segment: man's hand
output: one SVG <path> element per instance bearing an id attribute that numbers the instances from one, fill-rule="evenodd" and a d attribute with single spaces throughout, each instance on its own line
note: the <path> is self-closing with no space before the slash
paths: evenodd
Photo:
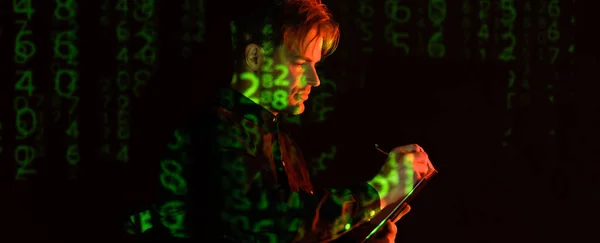
<path id="1" fill-rule="evenodd" d="M 367 242 L 370 243 L 391 243 L 395 242 L 395 238 L 397 233 L 397 227 L 395 224 L 397 221 L 409 212 L 411 208 L 407 203 L 406 206 L 395 219 L 392 220 L 388 220 L 388 221 L 384 227 L 372 238 Z"/>
<path id="2" fill-rule="evenodd" d="M 427 154 L 421 147 L 416 144 L 395 147 L 389 154 L 386 162 L 382 167 L 379 173 L 368 183 L 378 191 L 381 201 L 381 209 L 390 203 L 396 202 L 413 189 L 415 183 L 422 178 L 430 175 L 435 170 L 429 159 Z"/>
<path id="3" fill-rule="evenodd" d="M 411 165 L 414 172 L 416 176 L 416 180 L 420 180 L 422 178 L 430 175 L 435 170 L 427 154 L 422 147 L 416 144 L 409 145 L 401 146 L 395 148 L 391 151 L 387 160 L 391 160 L 395 159 L 396 163 L 401 163 L 407 165 L 405 166 Z M 395 164 L 391 161 L 388 161 L 388 165 Z"/>

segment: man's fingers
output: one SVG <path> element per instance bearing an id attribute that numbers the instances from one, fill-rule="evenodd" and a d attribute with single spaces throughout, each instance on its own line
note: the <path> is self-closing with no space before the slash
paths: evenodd
<path id="1" fill-rule="evenodd" d="M 403 209 L 396 218 L 391 221 L 394 223 L 396 223 L 398 221 L 410 211 L 411 209 L 410 205 L 409 205 L 405 203 L 405 207 Z"/>
<path id="2" fill-rule="evenodd" d="M 411 153 L 420 152 L 424 152 L 423 148 L 416 144 L 412 144 L 408 145 L 400 146 L 395 149 L 397 152 L 404 153 Z"/>

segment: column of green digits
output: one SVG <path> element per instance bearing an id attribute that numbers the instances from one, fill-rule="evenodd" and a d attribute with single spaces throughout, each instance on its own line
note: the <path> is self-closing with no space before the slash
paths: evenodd
<path id="1" fill-rule="evenodd" d="M 373 5 L 373 0 L 358 0 L 358 15 L 356 21 L 357 26 L 360 31 L 362 46 L 361 51 L 364 53 L 372 53 L 373 51 L 372 41 L 374 35 L 372 30 L 373 26 L 373 19 L 375 11 Z"/>
<path id="2" fill-rule="evenodd" d="M 30 27 L 31 22 L 35 11 L 30 0 L 13 1 L 13 12 L 15 16 L 15 24 L 18 31 L 15 38 L 14 55 L 14 62 L 17 67 L 15 74 L 15 82 L 14 87 L 16 95 L 13 101 L 13 106 L 16 114 L 15 119 L 16 132 L 15 140 L 17 144 L 14 151 L 16 165 L 15 180 L 27 180 L 33 175 L 37 173 L 37 169 L 35 169 L 33 163 L 36 158 L 36 148 L 27 144 L 31 144 L 31 139 L 34 134 L 40 132 L 38 128 L 38 114 L 30 104 L 35 92 L 35 86 L 33 78 L 33 71 L 30 64 L 31 59 L 36 55 L 36 46 L 33 41 L 33 32 Z"/>
<path id="3" fill-rule="evenodd" d="M 470 43 L 472 35 L 471 36 L 472 30 L 472 24 L 471 20 L 472 14 L 472 7 L 470 1 L 472 0 L 464 0 L 462 6 L 462 14 L 463 12 L 462 23 L 463 35 L 464 39 L 462 49 L 463 47 L 464 52 L 464 56 L 465 60 L 471 60 L 472 52 L 471 43 Z"/>
<path id="4" fill-rule="evenodd" d="M 428 7 L 428 18 L 432 25 L 436 30 L 433 35 L 429 38 L 427 48 L 427 52 L 429 57 L 436 58 L 443 58 L 446 54 L 445 49 L 445 45 L 443 41 L 443 23 L 446 18 L 447 14 L 447 0 L 429 0 Z"/>
<path id="5" fill-rule="evenodd" d="M 157 51 L 156 14 L 156 0 L 146 0 L 142 1 L 134 1 L 134 5 L 133 16 L 135 21 L 142 25 L 142 28 L 134 35 L 142 40 L 143 46 L 134 54 L 134 59 L 139 62 L 139 69 L 135 72 L 134 77 L 133 94 L 139 98 L 141 94 L 141 90 L 145 87 L 156 69 L 157 62 L 156 57 L 158 50 Z"/>
<path id="6" fill-rule="evenodd" d="M 514 49 L 516 45 L 517 41 L 516 37 L 514 33 L 514 26 L 515 20 L 517 16 L 517 12 L 515 6 L 515 0 L 501 0 L 501 24 L 505 28 L 505 32 L 501 36 L 502 40 L 509 44 L 503 49 L 499 55 L 499 60 L 503 62 L 507 62 L 514 61 L 516 58 L 514 54 Z"/>
<path id="7" fill-rule="evenodd" d="M 78 63 L 79 51 L 76 43 L 78 38 L 77 5 L 74 0 L 54 0 L 55 7 L 53 13 L 53 21 L 55 28 L 53 32 L 54 41 L 53 44 L 53 60 L 54 66 L 59 68 L 55 71 L 54 78 L 54 90 L 60 101 L 55 108 L 60 111 L 68 110 L 66 116 L 67 128 L 65 131 L 68 143 L 68 147 L 65 153 L 65 158 L 69 166 L 69 179 L 77 179 L 76 169 L 80 161 L 79 146 L 78 142 L 79 128 L 78 107 L 80 98 L 78 93 L 79 79 Z"/>
<path id="8" fill-rule="evenodd" d="M 111 132 L 111 126 L 109 121 L 109 117 L 108 106 L 112 99 L 111 93 L 110 92 L 112 84 L 110 76 L 113 74 L 102 72 L 98 77 L 100 85 L 100 92 L 101 101 L 103 105 L 100 119 L 102 119 L 102 130 L 103 134 L 102 139 L 102 145 L 98 152 L 104 156 L 102 157 L 110 157 L 111 146 L 109 140 Z M 110 0 L 103 0 L 100 9 L 100 25 L 102 26 L 101 30 L 103 30 L 101 33 L 102 37 L 108 35 L 109 31 L 106 31 L 111 21 L 109 16 L 113 9 L 110 3 Z"/>
<path id="9" fill-rule="evenodd" d="M 404 56 L 408 55 L 410 51 L 410 47 L 404 42 L 400 39 L 405 39 L 409 38 L 409 33 L 405 32 L 398 32 L 397 29 L 398 27 L 406 24 L 411 18 L 412 12 L 407 6 L 401 5 L 399 0 L 385 0 L 384 10 L 386 15 L 390 22 L 385 26 L 384 35 L 387 42 L 391 44 L 395 48 L 402 49 Z"/>
<path id="10" fill-rule="evenodd" d="M 556 61 L 559 55 L 560 51 L 560 45 L 559 41 L 561 36 L 559 26 L 560 22 L 561 9 L 559 5 L 559 0 L 551 0 L 547 8 L 547 13 L 551 21 L 548 27 L 547 32 L 547 36 L 549 41 L 551 45 L 549 48 L 550 52 L 551 52 L 549 64 L 553 67 L 554 72 L 553 79 L 554 83 L 557 83 L 559 78 L 559 70 L 560 70 L 557 66 Z M 552 84 L 549 84 L 547 87 L 549 95 L 548 94 L 548 99 L 551 104 L 554 105 L 554 88 Z M 551 127 L 549 131 L 550 136 L 555 136 L 555 127 Z"/>
<path id="11" fill-rule="evenodd" d="M 183 154 L 189 142 L 189 134 L 178 130 L 173 133 L 174 143 L 168 144 L 167 149 L 172 153 L 178 155 L 172 158 L 161 160 L 161 166 L 160 181 L 162 186 L 168 191 L 174 195 L 179 196 L 185 196 L 188 192 L 188 184 L 183 176 L 183 163 L 187 163 L 186 158 Z M 180 238 L 188 237 L 185 233 L 184 221 L 186 216 L 185 206 L 185 202 L 178 200 L 172 200 L 161 205 L 159 211 L 161 222 L 171 233 L 173 235 Z M 146 226 L 142 225 L 142 232 L 146 229 L 150 228 L 153 226 L 146 224 Z"/>
<path id="12" fill-rule="evenodd" d="M 490 18 L 491 0 L 479 0 L 479 12 L 478 17 L 481 23 L 479 27 L 479 30 L 477 34 L 478 39 L 479 51 L 479 56 L 481 61 L 485 61 L 487 56 L 487 51 L 486 46 L 488 45 L 488 41 L 490 37 L 489 22 Z"/>
<path id="13" fill-rule="evenodd" d="M 118 0 L 115 5 L 115 10 L 119 15 L 120 20 L 116 27 L 116 32 L 118 44 L 117 56 L 115 57 L 118 64 L 116 79 L 116 85 L 118 89 L 117 102 L 118 111 L 117 114 L 117 129 L 116 134 L 119 141 L 118 148 L 116 155 L 116 159 L 124 163 L 129 162 L 129 152 L 128 148 L 130 135 L 130 109 L 129 105 L 130 97 L 129 93 L 131 85 L 130 64 L 129 42 L 131 37 L 130 30 L 130 24 L 128 20 L 130 14 L 129 7 L 130 4 L 128 0 Z"/>
<path id="14" fill-rule="evenodd" d="M 244 196 L 244 192 L 240 185 L 245 185 L 247 182 L 247 173 L 243 156 L 228 157 L 228 163 L 224 163 L 221 168 L 224 173 L 222 180 L 223 186 L 226 191 L 231 193 L 225 196 L 225 211 L 222 216 L 224 220 L 228 220 L 235 228 L 243 230 L 250 230 L 250 220 L 247 213 L 251 208 L 251 202 L 248 198 Z M 230 127 L 222 124 L 216 128 L 221 135 L 218 140 L 220 147 L 236 148 L 240 149 L 244 148 L 242 137 L 244 137 L 239 126 Z M 226 99 L 230 99 L 233 103 L 232 97 L 226 97 Z"/>
<path id="15" fill-rule="evenodd" d="M 192 15 L 193 7 L 193 0 L 185 0 L 181 6 L 183 13 L 183 15 L 180 20 L 182 26 L 183 32 L 181 39 L 183 41 L 182 50 L 182 57 L 187 59 L 191 56 L 192 48 L 192 27 L 194 16 Z"/>

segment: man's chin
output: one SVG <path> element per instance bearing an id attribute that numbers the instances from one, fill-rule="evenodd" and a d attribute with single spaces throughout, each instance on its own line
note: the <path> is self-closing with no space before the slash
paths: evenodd
<path id="1" fill-rule="evenodd" d="M 305 110 L 305 107 L 303 102 L 299 102 L 296 106 L 290 107 L 292 108 L 291 110 L 293 115 L 298 115 L 302 114 Z"/>

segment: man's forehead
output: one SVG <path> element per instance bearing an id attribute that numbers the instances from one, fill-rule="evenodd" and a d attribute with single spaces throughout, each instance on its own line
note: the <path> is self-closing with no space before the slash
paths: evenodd
<path id="1" fill-rule="evenodd" d="M 292 54 L 298 57 L 306 60 L 312 62 L 316 62 L 320 61 L 321 57 L 323 42 L 323 37 L 317 35 L 318 31 L 313 27 L 304 37 L 302 41 L 298 41 L 294 42 L 292 49 Z"/>

